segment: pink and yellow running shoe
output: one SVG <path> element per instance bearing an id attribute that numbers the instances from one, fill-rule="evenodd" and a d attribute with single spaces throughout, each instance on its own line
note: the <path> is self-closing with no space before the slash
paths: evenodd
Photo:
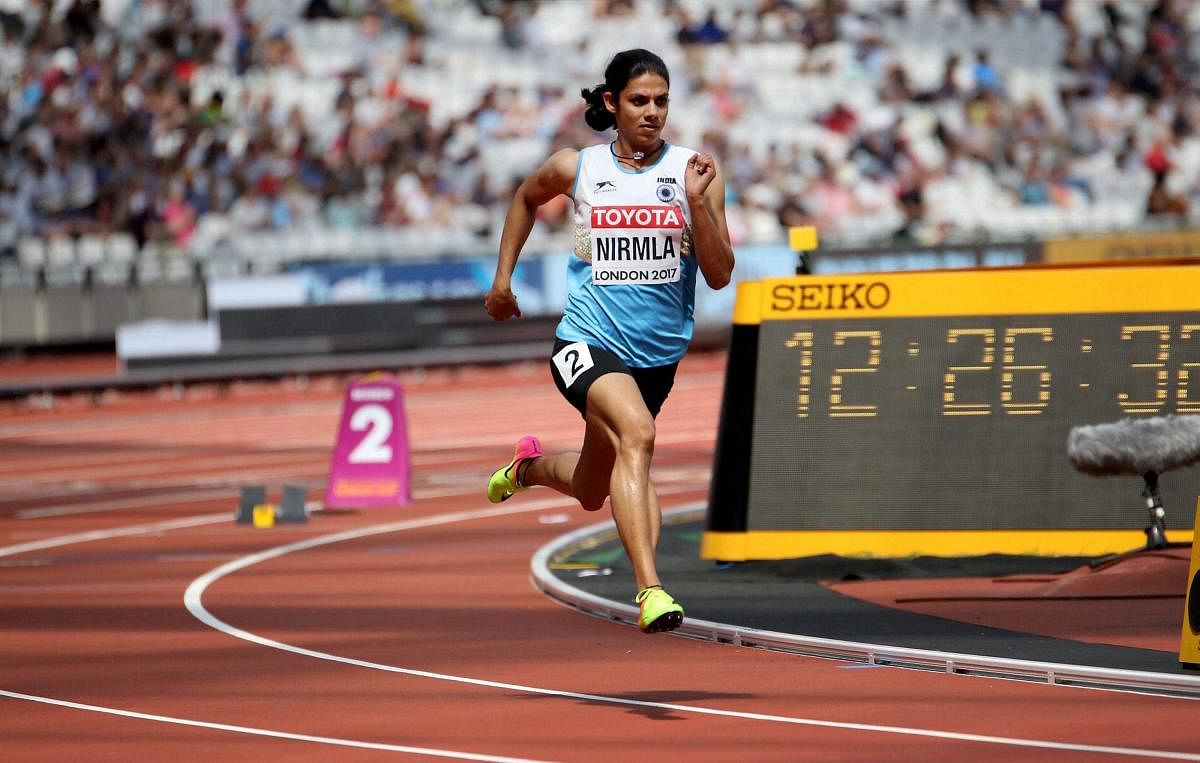
<path id="1" fill-rule="evenodd" d="M 487 493 L 489 501 L 493 503 L 503 502 L 519 491 L 525 490 L 528 486 L 523 483 L 520 478 L 523 474 L 522 465 L 529 460 L 544 455 L 539 441 L 535 436 L 525 436 L 518 441 L 513 460 L 505 466 L 493 472 L 489 480 Z"/>

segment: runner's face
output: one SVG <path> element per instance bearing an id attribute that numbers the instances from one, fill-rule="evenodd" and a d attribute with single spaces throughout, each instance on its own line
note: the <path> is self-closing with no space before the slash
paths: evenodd
<path id="1" fill-rule="evenodd" d="M 615 112 L 618 131 L 629 141 L 637 145 L 652 146 L 658 142 L 667 118 L 669 102 L 669 85 L 660 75 L 647 73 L 628 81 L 624 89 L 620 93 Z"/>

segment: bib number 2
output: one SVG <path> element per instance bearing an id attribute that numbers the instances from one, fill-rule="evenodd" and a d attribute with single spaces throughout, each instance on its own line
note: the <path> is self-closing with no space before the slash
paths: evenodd
<path id="1" fill-rule="evenodd" d="M 565 387 L 569 387 L 584 373 L 593 367 L 594 363 L 588 345 L 582 342 L 575 342 L 565 346 L 556 354 L 552 358 L 558 372 L 563 381 Z"/>

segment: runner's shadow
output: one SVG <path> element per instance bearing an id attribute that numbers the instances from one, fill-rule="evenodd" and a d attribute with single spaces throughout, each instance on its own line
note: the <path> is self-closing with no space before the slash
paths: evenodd
<path id="1" fill-rule="evenodd" d="M 576 700 L 582 704 L 600 707 L 618 707 L 628 712 L 651 720 L 672 721 L 684 721 L 686 710 L 669 706 L 693 702 L 706 702 L 718 700 L 741 699 L 750 699 L 756 695 L 745 693 L 717 692 L 682 690 L 662 690 L 619 694 L 571 694 L 567 696 Z M 525 696 L 544 699 L 549 697 L 539 694 Z"/>

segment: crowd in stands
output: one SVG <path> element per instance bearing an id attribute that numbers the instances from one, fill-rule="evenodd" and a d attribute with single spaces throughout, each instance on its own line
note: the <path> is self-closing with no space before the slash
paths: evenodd
<path id="1" fill-rule="evenodd" d="M 638 45 L 657 50 L 672 68 L 671 139 L 714 152 L 726 176 L 734 244 L 780 242 L 788 225 L 816 223 L 826 242 L 910 241 L 931 244 L 961 236 L 1001 238 L 1200 222 L 1200 3 L 1176 0 L 572 0 L 553 2 L 493 0 L 0 0 L 0 250 L 11 255 L 22 238 L 129 233 L 139 245 L 205 256 L 244 235 L 272 231 L 389 229 L 413 232 L 468 231 L 480 252 L 492 250 L 513 184 L 555 148 L 611 140 L 585 127 L 579 90 L 601 81 L 604 63 L 615 50 Z M 564 198 L 542 210 L 545 247 L 569 241 L 570 209 Z"/>

